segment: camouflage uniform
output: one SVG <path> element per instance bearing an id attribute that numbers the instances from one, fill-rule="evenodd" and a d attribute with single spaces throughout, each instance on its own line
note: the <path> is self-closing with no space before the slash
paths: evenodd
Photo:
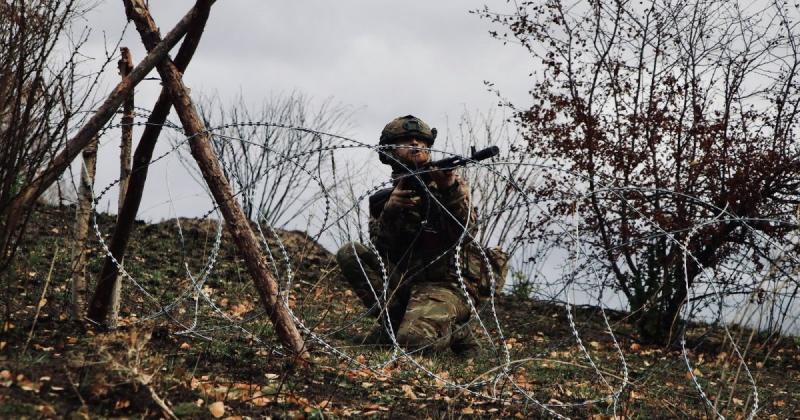
<path id="1" fill-rule="evenodd" d="M 385 314 L 380 314 L 379 305 L 388 312 L 398 344 L 409 350 L 423 349 L 437 351 L 456 345 L 470 330 L 462 326 L 470 319 L 471 311 L 460 283 L 455 261 L 455 247 L 463 233 L 463 226 L 467 227 L 469 234 L 463 238 L 459 262 L 460 273 L 470 297 L 475 304 L 490 293 L 489 269 L 493 272 L 497 285 L 501 287 L 505 274 L 505 254 L 497 249 L 486 250 L 490 263 L 488 268 L 479 247 L 469 239 L 475 230 L 476 215 L 471 206 L 469 188 L 463 179 L 456 177 L 456 183 L 442 191 L 432 182 L 426 183 L 431 195 L 427 200 L 429 208 L 423 199 L 413 208 L 383 210 L 383 204 L 393 188 L 377 192 L 370 200 L 370 237 L 381 258 L 370 249 L 359 243 L 348 243 L 339 250 L 336 256 L 344 278 L 371 313 L 385 320 Z M 384 291 L 381 261 L 388 276 L 388 288 Z M 381 304 L 376 306 L 375 294 Z M 393 179 L 397 179 L 400 174 L 394 174 Z"/>

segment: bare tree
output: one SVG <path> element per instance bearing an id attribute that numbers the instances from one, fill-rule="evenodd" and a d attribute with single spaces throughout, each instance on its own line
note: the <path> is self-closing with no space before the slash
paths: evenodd
<path id="1" fill-rule="evenodd" d="M 539 180 L 541 173 L 541 165 L 531 158 L 524 140 L 510 120 L 495 109 L 484 113 L 464 111 L 456 121 L 454 129 L 449 127 L 443 142 L 436 144 L 436 148 L 444 151 L 468 156 L 472 148 L 479 149 L 491 146 L 499 146 L 501 153 L 490 161 L 486 161 L 463 170 L 463 174 L 471 187 L 480 224 L 476 240 L 484 247 L 498 246 L 509 254 L 510 271 L 516 279 L 528 279 L 532 281 L 539 277 L 539 264 L 550 247 L 546 242 L 528 243 L 524 237 L 527 226 L 539 217 L 540 212 L 529 193 L 531 189 Z"/>
<path id="2" fill-rule="evenodd" d="M 264 102 L 257 111 L 251 111 L 241 96 L 233 105 L 223 104 L 217 99 L 202 99 L 199 106 L 206 127 L 224 127 L 213 131 L 213 146 L 225 173 L 239 194 L 245 214 L 250 220 L 263 219 L 273 227 L 282 227 L 292 222 L 320 198 L 321 190 L 307 188 L 314 178 L 321 179 L 330 171 L 331 163 L 327 153 L 317 150 L 330 146 L 330 138 L 323 133 L 334 133 L 341 134 L 351 127 L 349 108 L 335 103 L 329 98 L 315 107 L 308 96 L 294 92 L 288 95 L 278 95 Z"/>
<path id="3" fill-rule="evenodd" d="M 81 80 L 94 75 L 81 73 L 78 54 L 88 35 L 86 31 L 76 34 L 70 31 L 70 24 L 85 11 L 74 1 L 39 0 L 4 2 L 0 4 L 0 102 L 0 202 L 0 214 L 7 208 L 18 193 L 33 180 L 39 170 L 45 167 L 53 155 L 64 143 L 67 134 L 82 117 L 75 115 L 90 99 L 92 92 Z M 57 52 L 57 44 L 70 38 L 72 47 L 64 59 Z M 8 247 L 14 247 L 17 237 L 12 237 Z"/>
<path id="4" fill-rule="evenodd" d="M 7 38 L 2 44 L 5 68 L 2 72 L 2 97 L 3 109 L 0 156 L 0 227 L 0 271 L 4 272 L 11 262 L 35 201 L 60 177 L 74 159 L 112 117 L 118 108 L 133 89 L 185 34 L 191 24 L 200 13 L 198 7 L 192 8 L 148 55 L 112 91 L 90 116 L 77 122 L 71 118 L 75 109 L 80 109 L 90 96 L 86 91 L 75 100 L 73 93 L 76 81 L 83 80 L 76 72 L 76 57 L 86 37 L 70 45 L 76 45 L 66 65 L 51 67 L 54 49 L 60 37 L 65 35 L 65 24 L 76 15 L 75 2 L 42 1 L 20 2 L 0 5 L 2 33 Z M 64 141 L 67 134 L 76 126 L 80 127 L 68 141 Z"/>
<path id="5" fill-rule="evenodd" d="M 512 254 L 520 245 L 517 237 L 521 232 L 517 230 L 524 223 L 526 213 L 531 211 L 530 206 L 526 205 L 527 195 L 525 188 L 532 182 L 538 173 L 537 168 L 532 165 L 521 138 L 511 123 L 494 109 L 484 113 L 475 113 L 465 112 L 459 117 L 454 130 L 448 130 L 446 140 L 440 145 L 436 144 L 437 149 L 462 155 L 469 156 L 472 149 L 480 149 L 491 146 L 498 146 L 501 150 L 501 154 L 493 159 L 471 167 L 463 172 L 474 194 L 474 201 L 483 224 L 480 228 L 477 239 L 483 246 L 499 245 Z"/>
<path id="6" fill-rule="evenodd" d="M 796 227 L 788 220 L 799 199 L 800 147 L 794 135 L 800 103 L 797 19 L 784 3 L 745 6 L 738 2 L 704 1 L 593 2 L 570 4 L 557 0 L 520 3 L 511 13 L 498 13 L 485 9 L 479 12 L 507 30 L 494 36 L 519 43 L 543 65 L 534 75 L 531 106 L 516 110 L 515 116 L 533 153 L 571 174 L 551 177 L 534 192 L 549 203 L 549 217 L 577 218 L 586 251 L 595 261 L 577 265 L 577 271 L 605 273 L 625 297 L 638 320 L 642 340 L 664 343 L 675 337 L 677 319 L 694 286 L 702 282 L 718 287 L 758 287 L 775 241 L 780 242 Z M 547 239 L 550 232 L 532 229 L 530 237 Z"/>
<path id="7" fill-rule="evenodd" d="M 91 212 L 93 196 L 92 191 L 94 184 L 96 168 L 97 150 L 97 137 L 91 142 L 82 151 L 83 162 L 81 166 L 80 180 L 76 210 L 76 218 L 73 235 L 74 236 L 72 262 L 72 282 L 71 286 L 72 300 L 72 317 L 76 320 L 82 319 L 85 310 L 86 294 L 86 257 L 88 252 L 87 239 L 89 235 Z"/>

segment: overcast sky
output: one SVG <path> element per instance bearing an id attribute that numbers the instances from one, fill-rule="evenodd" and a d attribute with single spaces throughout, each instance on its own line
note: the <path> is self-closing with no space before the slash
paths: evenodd
<path id="1" fill-rule="evenodd" d="M 497 97 L 483 86 L 484 79 L 495 83 L 505 97 L 519 103 L 525 101 L 532 61 L 520 46 L 504 45 L 488 36 L 491 25 L 468 11 L 481 7 L 486 2 L 471 0 L 399 1 L 310 1 L 219 0 L 214 6 L 201 44 L 185 76 L 185 81 L 194 96 L 216 94 L 223 100 L 231 100 L 240 94 L 249 102 L 254 104 L 271 95 L 296 91 L 321 99 L 329 98 L 354 108 L 352 136 L 360 141 L 376 143 L 381 127 L 392 118 L 411 113 L 422 118 L 433 126 L 445 126 L 445 117 L 456 118 L 464 109 L 485 111 L 497 105 Z M 93 32 L 87 52 L 96 57 L 102 57 L 103 45 L 114 41 L 121 33 L 125 20 L 122 1 L 103 1 L 84 19 Z M 152 14 L 165 34 L 192 5 L 193 0 L 150 1 Z M 151 107 L 160 86 L 157 81 L 145 81 L 136 89 L 137 106 Z M 130 25 L 122 44 L 131 48 L 135 62 L 146 55 L 137 34 Z M 161 189 L 164 183 L 151 181 L 147 187 L 155 189 L 142 208 L 146 209 L 166 199 Z M 99 167 L 99 183 L 116 177 L 116 164 Z M 172 183 L 181 186 L 185 181 L 170 164 L 169 175 Z M 116 82 L 116 69 L 110 69 L 105 90 Z M 192 216 L 196 206 L 187 203 L 178 213 Z M 117 149 L 109 145 L 104 152 L 111 160 Z M 508 8 L 506 1 L 495 1 L 490 7 Z M 167 216 L 160 211 L 148 217 Z"/>

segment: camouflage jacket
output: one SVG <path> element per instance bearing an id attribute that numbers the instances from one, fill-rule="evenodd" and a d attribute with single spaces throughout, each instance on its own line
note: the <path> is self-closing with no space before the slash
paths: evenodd
<path id="1" fill-rule="evenodd" d="M 459 260 L 460 273 L 471 296 L 476 299 L 488 295 L 488 276 L 480 249 L 471 239 L 475 234 L 477 216 L 471 201 L 469 186 L 461 177 L 457 176 L 454 185 L 442 191 L 433 181 L 426 183 L 432 197 L 420 200 L 415 208 L 398 208 L 384 211 L 384 206 L 394 187 L 379 191 L 370 198 L 370 214 L 369 227 L 371 240 L 384 259 L 393 268 L 399 269 L 406 279 L 412 282 L 443 282 L 452 284 L 460 289 L 454 257 L 457 244 L 465 227 L 468 233 L 462 238 Z"/>

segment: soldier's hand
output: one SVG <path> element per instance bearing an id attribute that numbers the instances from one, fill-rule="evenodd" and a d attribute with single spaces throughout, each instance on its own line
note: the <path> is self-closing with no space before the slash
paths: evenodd
<path id="1" fill-rule="evenodd" d="M 419 200 L 414 190 L 409 190 L 401 189 L 401 185 L 398 185 L 392 192 L 384 207 L 385 210 L 394 210 L 413 207 L 416 205 Z"/>
<path id="2" fill-rule="evenodd" d="M 433 170 L 430 174 L 431 177 L 440 189 L 451 187 L 455 183 L 456 179 L 456 174 L 454 170 Z"/>

